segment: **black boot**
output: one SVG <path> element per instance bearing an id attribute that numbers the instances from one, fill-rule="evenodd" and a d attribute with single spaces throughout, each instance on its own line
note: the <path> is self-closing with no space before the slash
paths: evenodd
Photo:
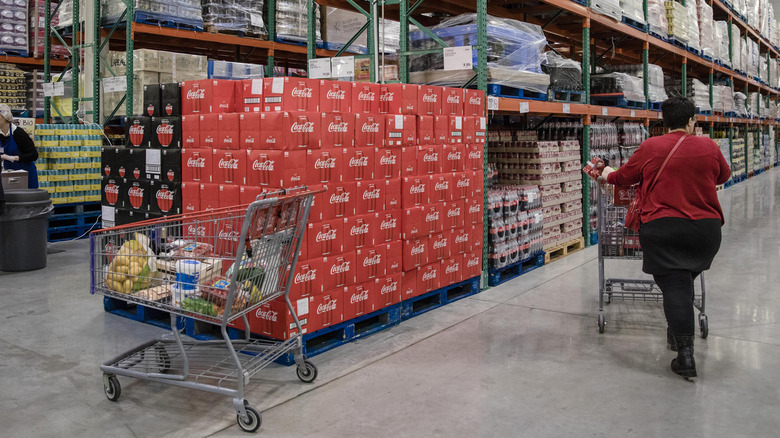
<path id="1" fill-rule="evenodd" d="M 671 351 L 678 351 L 677 348 L 677 344 L 675 339 L 669 327 L 667 327 L 667 342 Z"/>
<path id="2" fill-rule="evenodd" d="M 677 358 L 673 359 L 671 363 L 671 368 L 673 372 L 687 379 L 697 377 L 695 365 L 693 343 L 694 336 L 688 335 L 686 336 L 675 336 L 676 343 L 678 354 Z"/>

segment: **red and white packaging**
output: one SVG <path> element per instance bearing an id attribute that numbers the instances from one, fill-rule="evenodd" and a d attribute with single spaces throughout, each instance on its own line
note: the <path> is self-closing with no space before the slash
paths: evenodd
<path id="1" fill-rule="evenodd" d="M 457 255 L 457 257 L 446 259 L 441 261 L 441 274 L 440 287 L 444 287 L 464 281 L 463 274 L 463 257 Z"/>
<path id="2" fill-rule="evenodd" d="M 466 165 L 467 149 L 466 145 L 443 145 L 443 157 L 442 172 L 461 172 L 467 170 Z"/>
<path id="3" fill-rule="evenodd" d="M 429 260 L 430 262 L 447 259 L 451 257 L 451 232 L 447 232 L 430 236 L 429 241 Z"/>
<path id="4" fill-rule="evenodd" d="M 142 181 L 137 181 L 127 182 L 122 185 L 124 192 L 120 196 L 126 200 L 125 206 L 133 211 L 142 212 L 146 212 L 150 211 L 151 190 L 149 181 L 140 180 Z"/>
<path id="5" fill-rule="evenodd" d="M 421 85 L 418 92 L 418 98 L 417 115 L 442 115 L 442 95 L 443 91 L 441 87 L 426 85 Z"/>
<path id="6" fill-rule="evenodd" d="M 459 172 L 454 174 L 453 198 L 451 199 L 456 200 L 465 199 L 471 197 L 472 193 L 474 189 L 473 184 L 474 182 L 472 176 L 473 176 L 472 172 Z"/>
<path id="7" fill-rule="evenodd" d="M 464 254 L 472 251 L 472 244 L 471 227 L 467 227 L 456 229 L 451 231 L 451 255 L 460 254 Z M 481 241 L 481 234 L 480 239 Z"/>
<path id="8" fill-rule="evenodd" d="M 443 174 L 432 175 L 432 186 L 430 198 L 430 202 L 445 202 L 451 200 L 453 187 L 454 183 L 453 178 L 453 174 L 449 173 Z"/>
<path id="9" fill-rule="evenodd" d="M 484 165 L 483 155 L 484 151 L 484 145 L 466 145 L 466 161 L 465 166 L 467 170 L 473 170 L 482 172 Z"/>
<path id="10" fill-rule="evenodd" d="M 220 208 L 220 184 L 202 183 L 200 186 L 201 193 L 200 194 L 200 207 L 201 211 L 217 209 Z"/>
<path id="11" fill-rule="evenodd" d="M 386 114 L 400 114 L 413 115 L 417 114 L 418 96 L 419 86 L 411 84 L 380 84 L 379 113 Z"/>
<path id="12" fill-rule="evenodd" d="M 313 332 L 338 324 L 344 321 L 343 314 L 343 287 L 336 290 L 331 290 L 323 294 L 310 297 L 309 308 L 309 316 L 307 321 L 308 331 Z"/>
<path id="13" fill-rule="evenodd" d="M 421 294 L 417 288 L 417 270 L 420 268 L 415 268 L 415 269 L 401 274 L 401 301 L 403 301 Z"/>
<path id="14" fill-rule="evenodd" d="M 200 204 L 200 183 L 190 182 L 185 182 L 181 183 L 182 201 L 182 212 L 185 214 L 195 213 L 201 211 Z"/>
<path id="15" fill-rule="evenodd" d="M 471 184 L 471 188 L 470 198 L 475 199 L 484 200 L 484 175 L 482 171 L 470 171 Z"/>
<path id="16" fill-rule="evenodd" d="M 247 185 L 252 186 L 292 188 L 305 185 L 304 177 L 306 173 L 307 151 L 256 150 L 246 151 L 247 156 L 246 167 L 246 177 Z"/>
<path id="17" fill-rule="evenodd" d="M 464 89 L 464 116 L 484 116 L 485 112 L 486 100 L 484 91 L 469 89 Z"/>
<path id="18" fill-rule="evenodd" d="M 356 282 L 359 284 L 374 279 L 384 277 L 386 274 L 387 247 L 383 245 L 373 247 L 360 249 L 356 251 L 356 261 L 357 265 L 356 276 Z"/>
<path id="19" fill-rule="evenodd" d="M 314 223 L 309 223 L 306 235 L 307 244 L 305 254 L 303 255 L 304 259 L 312 259 L 327 256 L 337 255 L 343 253 L 343 245 L 345 236 L 344 231 L 344 219 L 335 219 L 332 220 Z"/>
<path id="20" fill-rule="evenodd" d="M 419 146 L 417 154 L 418 166 L 418 175 L 431 175 L 441 173 L 444 162 L 443 146 L 439 145 L 429 145 L 425 146 Z"/>
<path id="21" fill-rule="evenodd" d="M 238 144 L 240 149 L 249 150 L 260 149 L 261 115 L 259 112 L 249 112 L 239 114 L 239 139 Z"/>
<path id="22" fill-rule="evenodd" d="M 405 272 L 412 270 L 429 262 L 429 238 L 426 236 L 403 241 L 402 266 L 402 270 Z"/>
<path id="23" fill-rule="evenodd" d="M 101 187 L 102 185 L 102 205 L 106 206 L 122 208 L 125 203 L 124 198 L 125 192 L 119 188 L 122 184 L 122 182 L 119 178 L 103 177 Z"/>
<path id="24" fill-rule="evenodd" d="M 355 146 L 359 148 L 362 147 L 380 147 L 384 146 L 386 121 L 386 116 L 378 114 L 365 114 L 359 113 L 355 115 Z"/>
<path id="25" fill-rule="evenodd" d="M 215 231 L 209 234 L 214 236 L 214 254 L 237 254 L 239 243 L 239 238 L 241 234 L 242 220 L 238 218 L 234 218 L 211 222 L 207 226 Z"/>
<path id="26" fill-rule="evenodd" d="M 480 223 L 480 225 L 472 225 L 470 231 L 470 237 L 471 249 L 466 252 L 476 252 L 480 254 L 482 253 L 483 237 L 483 227 Z M 468 229 L 468 227 L 465 228 Z"/>
<path id="27" fill-rule="evenodd" d="M 218 126 L 217 147 L 221 149 L 229 149 L 236 150 L 241 149 L 240 144 L 240 129 L 239 114 L 235 113 L 228 114 L 218 114 Z"/>
<path id="28" fill-rule="evenodd" d="M 401 166 L 401 177 L 412 177 L 420 175 L 419 169 L 418 154 L 419 148 L 414 146 L 407 147 L 400 148 Z"/>
<path id="29" fill-rule="evenodd" d="M 402 178 L 402 208 L 410 208 L 416 206 L 426 205 L 430 203 L 430 186 L 432 182 L 432 177 L 425 175 L 427 176 L 410 177 Z"/>
<path id="30" fill-rule="evenodd" d="M 293 275 L 293 280 L 290 289 L 290 298 L 294 304 L 298 299 L 315 295 L 320 294 L 324 291 L 323 287 L 324 277 L 323 258 L 316 258 L 297 262 L 295 271 Z"/>
<path id="31" fill-rule="evenodd" d="M 286 112 L 261 112 L 260 117 L 259 142 L 254 149 L 271 150 L 277 150 L 296 149 L 291 146 L 291 135 L 288 129 L 290 115 Z"/>
<path id="32" fill-rule="evenodd" d="M 263 112 L 300 111 L 319 112 L 320 99 L 320 80 L 314 79 L 286 77 L 263 78 L 263 99 L 264 103 L 263 108 Z"/>
<path id="33" fill-rule="evenodd" d="M 200 147 L 212 149 L 217 148 L 217 140 L 219 136 L 218 125 L 218 114 L 204 114 L 200 116 L 199 124 L 200 128 Z"/>
<path id="34" fill-rule="evenodd" d="M 360 215 L 363 214 L 379 212 L 385 210 L 385 193 L 387 185 L 387 181 L 383 180 L 378 180 L 374 181 L 360 181 L 356 182 L 356 214 Z"/>
<path id="35" fill-rule="evenodd" d="M 182 147 L 181 138 L 181 126 L 179 117 L 151 117 L 152 132 L 150 142 L 150 147 L 157 149 L 178 149 Z"/>
<path id="36" fill-rule="evenodd" d="M 463 116 L 464 112 L 464 106 L 463 102 L 464 98 L 464 90 L 461 88 L 456 88 L 444 87 L 442 91 L 443 92 L 442 103 L 442 115 L 459 116 Z"/>
<path id="37" fill-rule="evenodd" d="M 231 150 L 225 150 L 213 149 L 212 170 L 212 183 L 244 185 L 246 182 L 246 163 L 247 155 L 245 151 Z"/>
<path id="38" fill-rule="evenodd" d="M 226 80 L 211 80 L 187 81 L 183 82 L 181 90 L 182 96 L 182 115 L 195 114 L 205 114 L 228 113 L 235 112 L 235 85 L 234 81 Z"/>
<path id="39" fill-rule="evenodd" d="M 380 212 L 375 214 L 374 219 L 376 226 L 377 232 L 374 239 L 376 244 L 382 243 L 386 243 L 398 240 L 401 238 L 402 221 L 402 210 L 387 210 L 389 211 Z"/>
<path id="40" fill-rule="evenodd" d="M 467 144 L 482 145 L 486 142 L 487 122 L 486 117 L 464 117 L 463 122 L 463 141 Z"/>
<path id="41" fill-rule="evenodd" d="M 305 175 L 307 175 L 307 184 L 312 185 L 340 182 L 343 174 L 344 161 L 343 148 L 327 148 L 329 149 L 306 150 L 306 162 Z M 286 159 L 282 165 L 288 165 Z"/>
<path id="42" fill-rule="evenodd" d="M 288 144 L 284 149 L 315 149 L 320 148 L 322 135 L 322 114 L 313 112 L 303 112 L 297 111 L 288 113 L 288 117 L 284 118 Z M 264 128 L 268 127 L 268 123 L 262 122 Z"/>
<path id="43" fill-rule="evenodd" d="M 481 251 L 477 252 L 474 252 L 463 255 L 463 260 L 461 268 L 462 270 L 462 281 L 464 281 L 476 277 L 480 276 L 482 272 L 482 255 Z"/>
<path id="44" fill-rule="evenodd" d="M 375 285 L 375 293 L 377 296 L 377 310 L 397 304 L 401 302 L 401 273 L 397 273 L 380 279 L 377 279 Z"/>
<path id="45" fill-rule="evenodd" d="M 462 116 L 449 116 L 449 124 L 448 144 L 464 144 L 464 125 Z"/>
<path id="46" fill-rule="evenodd" d="M 417 206 L 409 208 L 403 210 L 402 223 L 402 229 L 401 238 L 405 240 L 410 240 L 418 237 L 427 235 L 424 231 L 423 219 L 425 212 L 425 206 Z"/>
<path id="47" fill-rule="evenodd" d="M 394 115 L 386 117 L 386 147 L 390 148 L 395 147 L 412 146 L 416 146 L 417 142 L 416 125 L 416 117 L 405 115 Z"/>
<path id="48" fill-rule="evenodd" d="M 241 205 L 245 205 L 256 201 L 258 196 L 269 191 L 276 191 L 276 189 L 268 189 L 260 187 L 241 186 L 239 189 L 239 201 Z"/>
<path id="49" fill-rule="evenodd" d="M 391 179 L 401 177 L 402 162 L 401 149 L 391 149 L 377 148 L 375 151 L 375 161 L 376 163 L 375 178 L 380 179 L 380 178 Z"/>
<path id="50" fill-rule="evenodd" d="M 152 127 L 151 118 L 147 116 L 140 116 L 136 117 L 128 117 L 125 124 L 127 142 L 127 146 L 131 148 L 146 148 L 150 147 L 153 129 Z"/>
<path id="51" fill-rule="evenodd" d="M 238 87 L 240 94 L 238 97 L 237 108 L 237 112 L 249 113 L 253 113 L 261 112 L 263 108 L 263 79 L 246 79 L 241 81 Z"/>
<path id="52" fill-rule="evenodd" d="M 375 245 L 375 237 L 378 230 L 377 225 L 376 216 L 371 214 L 354 216 L 343 219 L 344 225 L 344 230 L 343 243 L 345 252 L 363 248 L 371 247 Z"/>
<path id="53" fill-rule="evenodd" d="M 380 88 L 379 84 L 359 82 L 361 83 L 352 83 L 352 110 L 354 113 L 373 114 L 379 114 L 379 98 Z"/>
<path id="54" fill-rule="evenodd" d="M 165 215 L 182 214 L 182 202 L 181 183 L 176 182 L 156 181 L 151 181 L 150 190 L 151 188 L 150 197 L 151 211 Z"/>
<path id="55" fill-rule="evenodd" d="M 434 144 L 448 144 L 449 142 L 450 133 L 449 126 L 450 120 L 449 116 L 439 115 L 434 117 Z"/>
<path id="56" fill-rule="evenodd" d="M 386 275 L 393 275 L 402 272 L 403 247 L 401 241 L 396 240 L 392 242 L 384 244 L 387 256 L 386 261 Z"/>
<path id="57" fill-rule="evenodd" d="M 467 201 L 463 200 L 449 202 L 444 204 L 443 211 L 444 220 L 443 225 L 443 229 L 446 230 L 460 228 L 464 227 L 466 224 L 467 209 L 466 207 Z"/>
<path id="58" fill-rule="evenodd" d="M 346 322 L 357 317 L 371 313 L 376 310 L 376 281 L 374 279 L 368 281 L 344 288 L 343 292 L 344 302 L 343 317 Z"/>
<path id="59" fill-rule="evenodd" d="M 437 262 L 436 263 L 432 263 L 422 267 L 417 270 L 417 285 L 418 295 L 420 295 L 437 289 L 440 287 L 441 275 L 441 263 Z"/>
<path id="60" fill-rule="evenodd" d="M 325 275 L 323 288 L 327 291 L 353 285 L 355 284 L 356 260 L 356 256 L 354 252 L 350 252 L 339 255 L 323 258 L 323 266 Z"/>
<path id="61" fill-rule="evenodd" d="M 320 111 L 327 113 L 333 113 L 348 114 L 352 113 L 352 91 L 353 87 L 351 82 L 335 81 L 326 81 L 322 80 L 320 83 Z"/>
<path id="62" fill-rule="evenodd" d="M 327 148 L 336 147 L 341 148 L 346 147 L 350 148 L 354 146 L 355 128 L 355 119 L 353 114 L 345 113 L 346 114 L 334 113 L 322 113 L 322 133 L 321 148 Z"/>
<path id="63" fill-rule="evenodd" d="M 444 208 L 444 203 L 434 203 L 429 205 L 423 206 L 423 213 L 422 234 L 429 235 L 442 232 L 443 230 L 444 216 L 443 212 Z"/>
<path id="64" fill-rule="evenodd" d="M 376 167 L 376 150 L 373 148 L 343 148 L 343 160 L 344 164 L 341 175 L 344 182 L 373 180 Z"/>
<path id="65" fill-rule="evenodd" d="M 191 149 L 187 148 L 182 150 L 182 179 L 185 183 L 194 181 L 201 182 L 211 182 L 212 167 L 213 149 Z"/>
<path id="66" fill-rule="evenodd" d="M 283 299 L 278 299 L 260 306 L 254 311 L 249 313 L 247 316 L 251 329 L 252 333 L 261 335 L 280 340 L 287 340 L 297 335 L 298 330 L 293 318 L 286 304 Z M 300 321 L 302 333 L 309 333 L 309 303 L 311 296 L 292 303 L 296 307 L 296 314 Z M 244 330 L 243 320 L 240 318 L 230 325 L 240 330 Z"/>
<path id="67" fill-rule="evenodd" d="M 231 207 L 240 205 L 240 187 L 236 184 L 218 184 L 219 195 L 218 206 L 220 208 Z"/>
<path id="68" fill-rule="evenodd" d="M 327 185 L 327 190 L 324 194 L 324 203 L 322 213 L 323 219 L 331 219 L 348 217 L 355 215 L 356 201 L 356 183 L 352 182 L 350 183 L 333 183 Z"/>
<path id="69" fill-rule="evenodd" d="M 402 186 L 400 177 L 393 179 L 386 180 L 385 201 L 385 206 L 386 210 L 392 210 L 401 208 L 402 202 Z"/>
<path id="70" fill-rule="evenodd" d="M 434 116 L 417 116 L 417 127 L 418 145 L 430 145 L 436 143 L 435 139 L 434 128 Z"/>
<path id="71" fill-rule="evenodd" d="M 181 117 L 182 137 L 182 148 L 196 148 L 200 147 L 200 115 L 187 115 Z"/>

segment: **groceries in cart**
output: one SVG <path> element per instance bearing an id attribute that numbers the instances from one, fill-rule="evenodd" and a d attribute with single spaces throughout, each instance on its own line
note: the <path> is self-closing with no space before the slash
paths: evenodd
<path id="1" fill-rule="evenodd" d="M 593 179 L 598 181 L 602 173 L 606 166 L 605 162 L 599 157 L 592 157 L 587 163 L 585 167 L 583 168 L 583 172 L 589 176 Z"/>

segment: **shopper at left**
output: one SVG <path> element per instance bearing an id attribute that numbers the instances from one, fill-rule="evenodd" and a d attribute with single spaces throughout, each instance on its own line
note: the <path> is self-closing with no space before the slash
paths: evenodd
<path id="1" fill-rule="evenodd" d="M 4 104 L 0 104 L 0 157 L 5 170 L 24 170 L 28 172 L 28 187 L 32 189 L 38 189 L 38 183 L 37 170 L 35 164 L 38 157 L 38 153 L 33 141 L 25 131 L 14 124 L 14 119 L 10 108 Z"/>

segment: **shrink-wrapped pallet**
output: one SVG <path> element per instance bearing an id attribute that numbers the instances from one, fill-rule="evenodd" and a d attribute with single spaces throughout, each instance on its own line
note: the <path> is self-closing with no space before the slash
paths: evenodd
<path id="1" fill-rule="evenodd" d="M 739 29 L 737 25 L 732 22 L 731 25 L 731 56 L 732 68 L 735 70 L 743 70 L 741 60 L 741 34 Z"/>
<path id="2" fill-rule="evenodd" d="M 698 0 L 697 4 L 697 8 L 699 23 L 699 35 L 700 49 L 703 55 L 711 58 L 715 57 L 715 42 L 714 37 L 715 37 L 712 7 L 703 0 Z"/>
<path id="3" fill-rule="evenodd" d="M 697 7 L 697 3 L 691 0 L 686 3 L 689 29 L 688 34 L 688 46 L 695 50 L 701 50 L 700 41 L 700 36 Z"/>
<path id="4" fill-rule="evenodd" d="M 714 48 L 714 53 L 717 58 L 727 66 L 731 66 L 731 62 L 729 54 L 728 22 L 724 21 L 715 21 L 714 24 L 715 41 Z"/>
<path id="5" fill-rule="evenodd" d="M 647 0 L 648 10 L 648 21 L 649 31 L 657 35 L 665 37 L 668 33 L 668 21 L 666 17 L 665 2 L 662 0 Z"/>
<path id="6" fill-rule="evenodd" d="M 590 5 L 591 8 L 594 12 L 608 16 L 620 22 L 622 18 L 622 12 L 619 0 L 591 0 Z"/>
<path id="7" fill-rule="evenodd" d="M 645 24 L 644 14 L 643 9 L 643 1 L 639 0 L 620 0 L 620 5 L 622 12 L 622 16 L 641 24 Z"/>
<path id="8" fill-rule="evenodd" d="M 688 11 L 686 7 L 675 1 L 671 0 L 665 2 L 666 11 L 666 15 L 668 22 L 668 35 L 673 38 L 682 43 L 687 44 L 689 43 L 689 38 L 690 29 Z"/>

